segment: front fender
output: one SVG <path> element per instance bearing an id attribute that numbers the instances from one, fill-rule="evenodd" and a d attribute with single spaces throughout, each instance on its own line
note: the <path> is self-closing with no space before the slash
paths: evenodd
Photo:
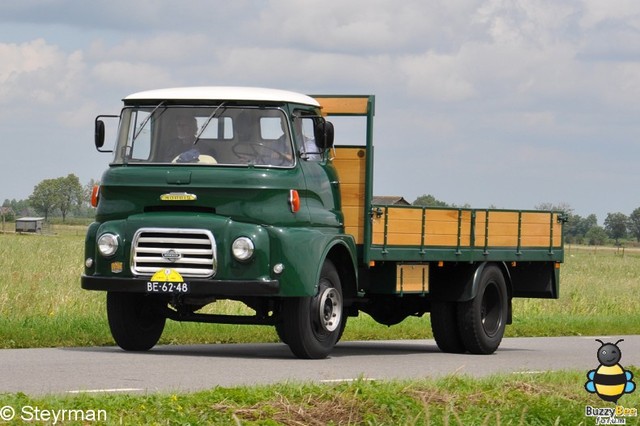
<path id="1" fill-rule="evenodd" d="M 284 265 L 284 269 L 278 278 L 280 282 L 280 295 L 287 297 L 313 296 L 317 294 L 320 272 L 325 259 L 333 248 L 339 245 L 343 246 L 351 253 L 352 263 L 354 258 L 355 244 L 349 236 L 326 232 L 321 229 L 295 228 L 274 228 L 268 228 L 271 238 L 271 246 L 272 250 L 271 257 L 273 264 L 280 262 Z"/>

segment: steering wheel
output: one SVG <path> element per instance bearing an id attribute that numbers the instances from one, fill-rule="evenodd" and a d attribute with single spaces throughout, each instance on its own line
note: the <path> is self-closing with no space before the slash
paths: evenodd
<path id="1" fill-rule="evenodd" d="M 184 152 L 175 157 L 172 161 L 172 163 L 194 163 L 213 164 L 217 164 L 217 161 L 212 156 L 208 155 L 202 155 L 198 150 L 194 148 Z"/>
<path id="2" fill-rule="evenodd" d="M 261 143 L 253 142 L 249 142 L 247 143 L 237 143 L 232 146 L 232 152 L 238 157 L 249 162 L 252 160 L 257 160 L 260 164 L 273 165 L 282 165 L 291 161 L 291 157 L 288 155 L 274 148 Z M 279 160 L 279 164 L 273 164 L 278 161 L 274 161 L 273 154 L 277 154 L 275 160 Z"/>

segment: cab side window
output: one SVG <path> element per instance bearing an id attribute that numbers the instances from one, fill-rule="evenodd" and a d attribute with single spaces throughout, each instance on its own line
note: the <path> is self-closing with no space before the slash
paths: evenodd
<path id="1" fill-rule="evenodd" d="M 321 160 L 321 152 L 316 144 L 314 130 L 314 117 L 300 116 L 296 118 L 294 126 L 297 140 L 300 148 L 301 158 L 308 161 L 317 161 Z"/>

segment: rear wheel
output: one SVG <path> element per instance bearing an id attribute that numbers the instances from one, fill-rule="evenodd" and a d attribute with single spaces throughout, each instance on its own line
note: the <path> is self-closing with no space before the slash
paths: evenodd
<path id="1" fill-rule="evenodd" d="M 460 304 L 458 308 L 458 322 L 461 339 L 468 351 L 474 354 L 492 354 L 498 347 L 503 337 L 507 320 L 508 304 L 508 295 L 504 276 L 500 268 L 495 265 L 487 265 L 482 272 L 475 299 Z"/>
<path id="2" fill-rule="evenodd" d="M 342 290 L 339 276 L 335 267 L 331 261 L 326 260 L 322 268 L 318 288 L 318 293 L 312 297 L 287 298 L 283 301 L 282 312 L 282 322 L 276 327 L 282 341 L 288 344 L 293 354 L 299 358 L 314 359 L 320 359 L 328 356 L 337 342 L 344 329 L 343 301 Z"/>
<path id="3" fill-rule="evenodd" d="M 441 351 L 451 353 L 463 353 L 467 350 L 460 336 L 457 315 L 457 302 L 441 301 L 433 301 L 431 304 L 431 311 L 430 316 L 432 332 L 437 345 Z"/>
<path id="4" fill-rule="evenodd" d="M 143 294 L 129 293 L 107 292 L 107 315 L 111 333 L 117 345 L 126 351 L 145 351 L 150 349 L 157 343 L 161 336 L 167 319 L 160 312 L 161 302 Z"/>

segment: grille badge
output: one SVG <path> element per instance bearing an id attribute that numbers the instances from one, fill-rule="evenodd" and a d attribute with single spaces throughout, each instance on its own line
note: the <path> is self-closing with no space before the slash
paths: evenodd
<path id="1" fill-rule="evenodd" d="M 160 195 L 160 200 L 165 201 L 196 201 L 197 199 L 197 195 L 189 193 L 184 192 L 180 193 L 176 192 L 170 192 L 172 193 L 167 193 Z"/>
<path id="2" fill-rule="evenodd" d="M 173 249 L 170 249 L 162 253 L 162 257 L 167 260 L 174 263 L 182 258 L 182 254 Z"/>

